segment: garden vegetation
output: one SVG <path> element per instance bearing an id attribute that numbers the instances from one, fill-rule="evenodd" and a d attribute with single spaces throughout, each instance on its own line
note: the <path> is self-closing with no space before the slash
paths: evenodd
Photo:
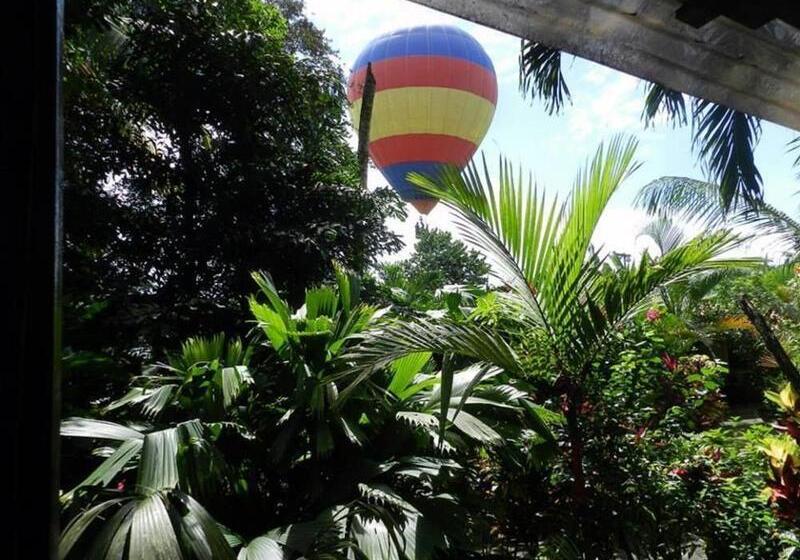
<path id="1" fill-rule="evenodd" d="M 65 417 L 62 424 L 61 558 L 138 560 L 451 559 L 786 559 L 800 557 L 800 287 L 798 221 L 753 196 L 753 189 L 672 177 L 644 186 L 636 202 L 654 217 L 644 232 L 653 248 L 634 258 L 606 254 L 591 241 L 609 201 L 637 169 L 635 139 L 616 137 L 595 150 L 563 200 L 551 195 L 502 159 L 493 174 L 486 166 L 412 180 L 452 210 L 464 242 L 419 224 L 415 249 L 406 260 L 387 264 L 376 259 L 401 247 L 384 220 L 404 215 L 398 199 L 387 190 L 364 192 L 346 135 L 342 81 L 324 37 L 303 15 L 299 1 L 80 0 L 69 4 L 66 55 Z M 729 256 L 750 236 L 775 234 L 788 251 L 782 264 Z M 691 219 L 705 226 L 700 236 L 687 237 L 674 223 Z"/>

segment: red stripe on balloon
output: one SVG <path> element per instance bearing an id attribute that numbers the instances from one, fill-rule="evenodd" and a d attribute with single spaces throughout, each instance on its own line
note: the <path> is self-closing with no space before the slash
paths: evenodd
<path id="1" fill-rule="evenodd" d="M 375 164 L 380 168 L 400 163 L 421 161 L 453 164 L 462 167 L 467 164 L 478 147 L 470 141 L 454 136 L 434 134 L 408 134 L 388 137 L 371 142 L 369 146 L 370 154 Z"/>
<path id="2" fill-rule="evenodd" d="M 376 81 L 376 91 L 406 87 L 441 87 L 468 91 L 484 98 L 495 104 L 497 100 L 497 85 L 495 75 L 483 66 L 458 58 L 443 56 L 405 56 L 378 61 L 372 65 L 372 71 Z M 363 67 L 350 77 L 348 84 L 348 99 L 350 104 L 361 97 L 366 74 L 366 67 Z"/>

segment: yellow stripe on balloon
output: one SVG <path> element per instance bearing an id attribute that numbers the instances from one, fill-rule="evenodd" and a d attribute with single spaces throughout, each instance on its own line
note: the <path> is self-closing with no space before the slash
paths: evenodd
<path id="1" fill-rule="evenodd" d="M 380 91 L 376 93 L 374 101 L 370 135 L 370 141 L 392 136 L 407 134 L 443 134 L 458 137 L 479 145 L 491 123 L 495 108 L 493 104 L 485 98 L 466 91 L 448 88 L 426 87 L 407 87 Z M 351 105 L 351 114 L 354 127 L 358 130 L 361 108 L 360 98 Z"/>

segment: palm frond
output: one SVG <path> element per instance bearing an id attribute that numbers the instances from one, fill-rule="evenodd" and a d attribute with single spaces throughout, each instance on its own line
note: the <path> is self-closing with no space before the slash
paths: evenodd
<path id="1" fill-rule="evenodd" d="M 128 554 L 130 558 L 146 558 L 156 560 L 171 560 L 183 557 L 176 533 L 172 524 L 165 497 L 158 492 L 137 501 L 137 505 L 132 512 L 129 536 Z"/>
<path id="2" fill-rule="evenodd" d="M 64 529 L 59 540 L 59 559 L 64 560 L 69 554 L 84 532 L 108 510 L 118 506 L 130 498 L 119 498 L 102 502 L 80 513 L 71 520 Z"/>
<path id="3" fill-rule="evenodd" d="M 60 434 L 65 437 L 79 437 L 97 439 L 103 439 L 119 441 L 126 441 L 132 439 L 137 439 L 141 440 L 145 437 L 143 433 L 137 430 L 112 422 L 99 420 L 80 418 L 69 418 L 61 422 Z"/>
<path id="4" fill-rule="evenodd" d="M 176 428 L 171 428 L 151 433 L 145 436 L 138 473 L 137 484 L 137 492 L 146 494 L 161 490 L 174 488 L 179 481 L 177 464 L 178 446 L 178 434 Z"/>
<path id="5" fill-rule="evenodd" d="M 770 235 L 775 237 L 777 242 L 785 244 L 793 253 L 789 260 L 796 260 L 800 252 L 800 222 L 786 213 L 767 203 L 762 202 L 758 206 L 757 211 L 739 215 L 735 221 L 737 224 L 754 226 L 760 235 Z"/>
<path id="6" fill-rule="evenodd" d="M 735 200 L 731 207 L 726 208 L 721 197 L 719 188 L 712 183 L 683 177 L 662 177 L 649 183 L 642 188 L 637 195 L 634 202 L 635 206 L 642 208 L 650 214 L 682 221 L 689 221 L 696 222 L 706 228 L 712 229 L 722 226 L 728 218 L 743 209 L 741 201 Z"/>
<path id="7" fill-rule="evenodd" d="M 723 207 L 727 212 L 738 199 L 752 205 L 762 201 L 762 178 L 755 164 L 753 152 L 760 136 L 761 126 L 758 118 L 706 100 L 696 99 L 693 109 L 694 137 L 693 142 L 699 156 L 704 163 L 711 182 L 718 184 Z"/>
<path id="8" fill-rule="evenodd" d="M 62 534 L 59 545 L 59 556 L 61 560 L 66 559 L 76 544 L 90 527 L 111 509 L 116 509 L 114 515 L 104 522 L 103 529 L 93 538 L 86 560 L 107 560 L 113 558 L 168 560 L 184 558 L 195 558 L 199 560 L 233 560 L 234 554 L 217 524 L 200 504 L 188 495 L 176 490 L 155 492 L 145 495 L 111 500 L 101 503 L 77 515 L 67 526 Z"/>
<path id="9" fill-rule="evenodd" d="M 369 332 L 362 336 L 360 342 L 341 357 L 342 362 L 351 364 L 349 368 L 333 376 L 331 380 L 349 377 L 354 378 L 340 395 L 339 403 L 375 371 L 390 366 L 394 361 L 410 354 L 429 352 L 440 354 L 450 353 L 468 357 L 494 364 L 512 373 L 520 373 L 520 366 L 515 353 L 511 347 L 497 334 L 473 325 L 421 319 L 416 321 L 405 321 L 391 324 L 379 330 Z"/>
<path id="10" fill-rule="evenodd" d="M 127 467 L 135 460 L 139 457 L 143 444 L 143 439 L 131 439 L 125 441 L 104 461 L 81 482 L 73 489 L 63 494 L 60 499 L 62 503 L 66 503 L 70 502 L 77 489 L 84 487 L 97 485 L 104 486 L 109 484 Z"/>
<path id="11" fill-rule="evenodd" d="M 549 47 L 538 42 L 522 39 L 519 60 L 519 75 L 520 89 L 525 97 L 529 95 L 533 99 L 540 98 L 549 114 L 559 113 L 565 104 L 570 101 L 570 91 L 565 80 L 562 70 L 562 54 L 560 50 Z"/>
<path id="12" fill-rule="evenodd" d="M 663 177 L 648 184 L 636 195 L 635 204 L 660 218 L 694 222 L 708 229 L 749 226 L 757 229 L 759 234 L 775 236 L 777 242 L 785 244 L 796 256 L 800 251 L 800 221 L 775 207 L 763 201 L 752 203 L 737 199 L 726 209 L 716 186 L 711 183 L 682 177 Z"/>
<path id="13" fill-rule="evenodd" d="M 648 223 L 641 231 L 639 235 L 649 237 L 657 246 L 661 255 L 666 253 L 679 246 L 684 241 L 684 235 L 682 230 L 678 227 L 669 218 L 660 217 Z"/>
<path id="14" fill-rule="evenodd" d="M 241 549 L 237 556 L 237 560 L 285 560 L 286 556 L 282 547 L 277 541 L 265 536 L 261 536 L 254 539 Z"/>
<path id="15" fill-rule="evenodd" d="M 390 364 L 390 369 L 392 373 L 392 378 L 388 388 L 389 391 L 400 399 L 408 388 L 410 384 L 429 362 L 432 355 L 430 352 L 420 352 L 406 355 L 396 360 Z"/>
<path id="16" fill-rule="evenodd" d="M 578 175 L 570 197 L 565 203 L 547 203 L 545 194 L 538 191 L 530 181 L 525 185 L 520 174 L 514 174 L 507 162 L 501 160 L 499 187 L 495 189 L 485 164 L 483 180 L 473 165 L 462 176 L 449 169 L 444 170 L 438 180 L 418 175 L 410 176 L 412 181 L 456 211 L 458 226 L 467 240 L 489 253 L 491 263 L 500 269 L 498 276 L 506 281 L 519 298 L 523 310 L 533 323 L 566 337 L 574 329 L 574 315 L 582 313 L 581 297 L 588 281 L 600 272 L 599 260 L 586 258 L 596 226 L 610 199 L 622 183 L 637 167 L 633 160 L 637 141 L 617 136 L 607 146 L 601 145 L 592 159 Z"/>
<path id="17" fill-rule="evenodd" d="M 796 168 L 800 168 L 800 136 L 798 136 L 788 143 L 788 152 L 797 154 L 793 162 L 793 166 Z M 798 177 L 800 177 L 800 170 L 798 170 Z"/>
<path id="18" fill-rule="evenodd" d="M 683 126 L 687 124 L 687 113 L 684 95 L 680 92 L 654 82 L 651 82 L 646 85 L 646 93 L 642 118 L 646 126 L 651 125 L 659 114 L 665 114 L 670 122 L 674 125 Z"/>

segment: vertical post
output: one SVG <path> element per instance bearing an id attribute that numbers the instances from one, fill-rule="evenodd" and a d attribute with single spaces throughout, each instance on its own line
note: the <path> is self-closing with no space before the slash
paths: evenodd
<path id="1" fill-rule="evenodd" d="M 376 83 L 372 70 L 371 63 L 368 62 L 362 94 L 362 101 L 359 124 L 358 135 L 358 148 L 357 153 L 360 172 L 360 186 L 366 190 L 367 184 L 369 152 L 368 150 L 371 122 L 375 93 Z"/>
<path id="2" fill-rule="evenodd" d="M 56 559 L 58 532 L 58 424 L 60 341 L 61 201 L 61 44 L 63 28 L 63 0 L 37 0 L 4 2 L 0 28 L 2 59 L 0 63 L 0 83 L 4 84 L 0 137 L 0 183 L 3 197 L 0 206 L 0 246 L 2 250 L 2 271 L 0 283 L 4 352 L 0 367 L 0 439 L 3 443 L 2 465 L 7 515 L 0 527 L 1 557 L 11 559 Z"/>

